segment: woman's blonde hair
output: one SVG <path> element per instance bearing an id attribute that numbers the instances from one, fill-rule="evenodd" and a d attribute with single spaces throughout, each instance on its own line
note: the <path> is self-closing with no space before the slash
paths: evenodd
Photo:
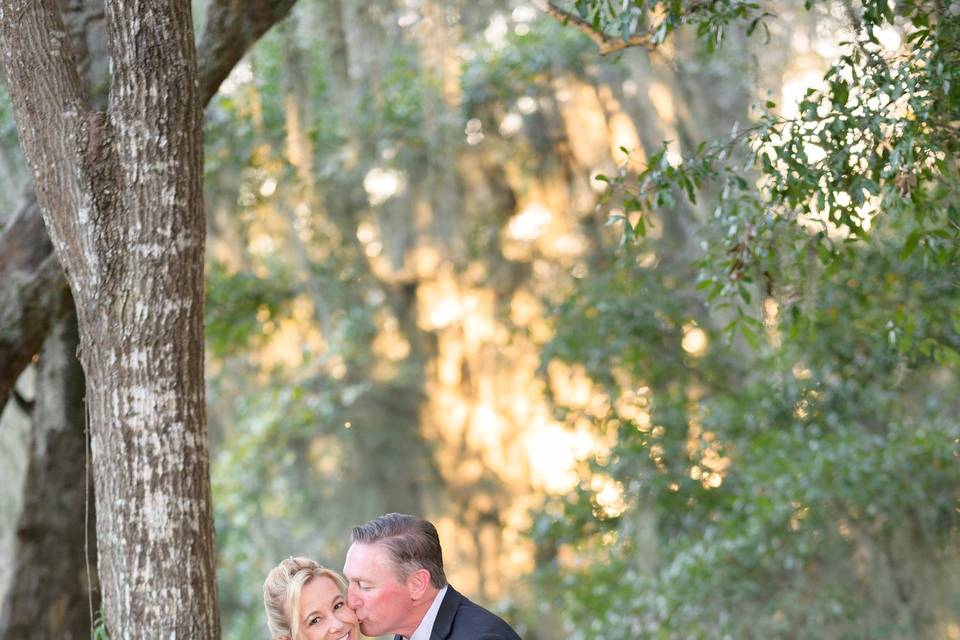
<path id="1" fill-rule="evenodd" d="M 311 559 L 303 557 L 291 557 L 284 560 L 270 571 L 263 585 L 263 595 L 268 627 L 273 640 L 298 640 L 300 623 L 299 617 L 300 595 L 303 586 L 315 577 L 324 577 L 333 581 L 345 596 L 347 585 L 345 580 L 336 572 L 326 568 Z"/>

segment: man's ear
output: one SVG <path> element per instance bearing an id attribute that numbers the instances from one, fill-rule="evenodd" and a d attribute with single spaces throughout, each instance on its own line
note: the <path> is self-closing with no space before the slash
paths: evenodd
<path id="1" fill-rule="evenodd" d="M 421 599 L 428 592 L 430 585 L 430 572 L 426 569 L 420 569 L 411 573 L 408 577 L 406 582 L 411 598 L 415 600 Z"/>

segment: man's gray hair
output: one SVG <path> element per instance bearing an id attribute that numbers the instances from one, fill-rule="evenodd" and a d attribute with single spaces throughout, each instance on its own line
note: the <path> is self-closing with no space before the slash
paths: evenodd
<path id="1" fill-rule="evenodd" d="M 422 569 L 429 570 L 431 584 L 438 589 L 443 588 L 447 583 L 443 567 L 442 551 L 437 530 L 431 522 L 413 515 L 389 513 L 353 528 L 351 538 L 353 544 L 368 544 L 379 543 L 386 549 L 396 575 L 400 581 L 405 581 L 412 572 Z"/>

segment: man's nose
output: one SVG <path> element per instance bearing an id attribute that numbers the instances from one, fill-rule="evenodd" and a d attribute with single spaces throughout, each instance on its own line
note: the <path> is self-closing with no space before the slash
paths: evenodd
<path id="1" fill-rule="evenodd" d="M 360 600 L 357 593 L 356 587 L 352 586 L 348 586 L 347 597 L 347 603 L 349 607 L 355 610 L 361 605 Z"/>

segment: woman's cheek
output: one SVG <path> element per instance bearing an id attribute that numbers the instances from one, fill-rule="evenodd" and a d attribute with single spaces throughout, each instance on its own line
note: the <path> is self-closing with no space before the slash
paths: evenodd
<path id="1" fill-rule="evenodd" d="M 344 607 L 336 612 L 337 617 L 341 622 L 354 625 L 358 624 L 358 619 L 354 611 L 348 607 Z"/>

